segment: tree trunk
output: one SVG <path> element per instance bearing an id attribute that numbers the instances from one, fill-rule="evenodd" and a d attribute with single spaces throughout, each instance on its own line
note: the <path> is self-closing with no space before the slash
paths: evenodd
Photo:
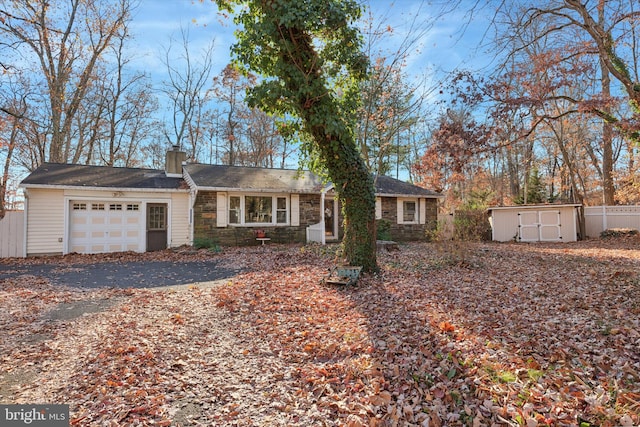
<path id="1" fill-rule="evenodd" d="M 319 66 L 320 61 L 313 61 L 317 56 L 312 44 L 310 36 L 303 31 L 293 28 L 283 28 L 281 33 L 285 37 L 289 37 L 292 44 L 297 46 L 303 58 L 309 58 L 310 70 L 306 75 L 307 90 L 302 93 L 297 91 L 297 80 L 293 78 L 287 80 L 285 84 L 291 87 L 291 92 L 300 94 L 296 100 L 305 129 L 312 137 L 323 164 L 326 168 L 343 207 L 344 223 L 343 252 L 347 262 L 353 266 L 362 266 L 364 271 L 372 272 L 378 270 L 376 252 L 375 196 L 373 180 L 357 147 L 354 137 L 341 117 L 341 113 L 336 101 L 325 86 Z M 283 59 L 289 62 L 292 67 L 298 67 L 293 58 L 287 57 Z"/>
<path id="2" fill-rule="evenodd" d="M 612 147 L 613 141 L 613 133 L 612 124 L 606 120 L 603 120 L 602 149 L 602 167 L 603 203 L 607 206 L 614 205 L 615 189 L 613 179 L 613 151 Z M 611 96 L 610 86 L 611 86 L 610 74 L 604 59 L 600 57 L 602 95 L 605 100 L 609 100 Z M 602 25 L 605 19 L 603 7 L 598 7 L 599 21 Z M 607 116 L 612 116 L 608 107 L 605 112 Z"/>

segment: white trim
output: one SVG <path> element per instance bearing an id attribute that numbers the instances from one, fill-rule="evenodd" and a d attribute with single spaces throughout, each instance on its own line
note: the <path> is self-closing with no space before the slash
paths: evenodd
<path id="1" fill-rule="evenodd" d="M 30 184 L 21 184 L 20 187 L 26 189 L 30 188 L 39 189 L 64 190 L 85 191 L 119 192 L 155 193 L 168 193 L 174 192 L 181 193 L 189 191 L 189 189 L 161 188 L 150 188 L 112 187 L 66 185 Z"/>
<path id="2" fill-rule="evenodd" d="M 23 252 L 22 257 L 25 258 L 27 257 L 27 245 L 29 217 L 29 198 L 28 191 L 26 188 L 24 191 L 24 214 L 23 237 Z"/>
<path id="3" fill-rule="evenodd" d="M 376 211 L 375 216 L 376 219 L 382 219 L 382 197 L 378 197 L 380 196 L 376 197 L 375 206 Z"/>
<path id="4" fill-rule="evenodd" d="M 550 209 L 556 209 L 564 207 L 580 207 L 581 204 L 544 204 L 542 205 L 522 205 L 508 206 L 490 207 L 487 209 L 488 211 L 497 210 L 526 210 L 531 209 L 535 210 Z"/>
<path id="5" fill-rule="evenodd" d="M 426 199 L 424 198 L 420 198 L 419 201 L 419 213 L 418 211 L 419 219 L 419 224 L 425 225 L 426 221 Z"/>
<path id="6" fill-rule="evenodd" d="M 222 226 L 247 227 L 283 227 L 290 226 L 292 221 L 289 217 L 292 217 L 291 210 L 293 195 L 286 193 L 270 193 L 240 192 L 236 193 L 230 192 L 228 193 L 218 192 L 218 198 L 222 194 L 226 194 L 225 201 L 225 218 L 226 224 Z M 270 197 L 272 201 L 271 212 L 271 222 L 245 222 L 246 202 L 246 197 L 259 197 L 266 198 Z M 229 222 L 229 200 L 232 196 L 240 198 L 240 211 L 238 224 Z M 286 222 L 277 222 L 277 202 L 279 198 L 285 199 L 286 205 Z M 218 199 L 218 218 L 220 218 L 220 197 Z M 221 227 L 220 223 L 218 221 L 218 227 Z"/>
<path id="7" fill-rule="evenodd" d="M 404 198 L 398 197 L 397 200 L 397 224 L 404 225 L 415 224 L 419 224 L 420 222 L 419 220 L 422 214 L 420 211 L 420 207 L 419 198 L 415 198 L 405 197 Z M 416 210 L 413 221 L 404 221 L 404 202 L 414 202 Z"/>
<path id="8" fill-rule="evenodd" d="M 63 197 L 64 205 L 64 231 L 63 254 L 68 254 L 70 249 L 69 247 L 71 239 L 71 227 L 69 222 L 71 213 L 70 208 L 71 201 L 85 201 L 89 202 L 96 201 L 102 201 L 106 203 L 112 203 L 112 202 L 124 204 L 128 202 L 134 202 L 140 204 L 140 213 L 141 217 L 139 234 L 140 234 L 138 245 L 139 243 L 140 252 L 147 252 L 146 228 L 147 218 L 147 204 L 165 204 L 167 207 L 166 217 L 167 225 L 167 237 L 166 246 L 171 248 L 172 224 L 172 200 L 169 198 L 156 198 L 122 197 L 118 198 L 108 197 L 88 196 L 66 195 Z"/>

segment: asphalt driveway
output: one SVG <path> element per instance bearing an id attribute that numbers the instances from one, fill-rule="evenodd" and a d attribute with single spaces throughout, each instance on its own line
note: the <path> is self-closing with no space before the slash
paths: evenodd
<path id="1" fill-rule="evenodd" d="M 180 261 L 103 262 L 90 264 L 64 265 L 41 264 L 27 265 L 18 265 L 0 264 L 0 280 L 25 275 L 30 275 L 44 277 L 54 284 L 91 288 L 104 287 L 133 288 L 148 288 L 181 285 L 213 281 L 232 277 L 238 274 L 241 270 L 222 267 L 215 261 L 203 261 Z"/>

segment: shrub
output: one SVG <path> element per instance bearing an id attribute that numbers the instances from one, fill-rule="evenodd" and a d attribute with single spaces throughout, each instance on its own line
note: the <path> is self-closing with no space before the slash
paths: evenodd
<path id="1" fill-rule="evenodd" d="M 377 232 L 376 236 L 377 240 L 391 240 L 391 221 L 387 219 L 381 219 L 377 221 L 377 227 L 376 225 Z"/>
<path id="2" fill-rule="evenodd" d="M 220 252 L 221 248 L 217 242 L 214 239 L 206 237 L 196 237 L 193 244 L 194 248 L 199 249 L 207 249 L 213 252 Z"/>

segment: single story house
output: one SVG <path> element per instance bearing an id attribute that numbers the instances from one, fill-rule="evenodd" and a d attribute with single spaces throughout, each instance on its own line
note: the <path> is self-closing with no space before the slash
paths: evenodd
<path id="1" fill-rule="evenodd" d="M 503 242 L 509 241 L 526 242 L 573 242 L 578 240 L 578 211 L 580 204 L 547 204 L 543 205 L 526 205 L 495 207 L 489 208 L 489 219 L 492 230 L 492 240 Z"/>
<path id="2" fill-rule="evenodd" d="M 255 232 L 262 229 L 273 242 L 324 242 L 341 239 L 340 209 L 333 187 L 322 182 L 318 176 L 306 171 L 197 164 L 185 164 L 185 153 L 175 149 L 168 152 L 165 170 L 45 163 L 21 182 L 25 195 L 25 256 L 74 253 L 96 253 L 126 251 L 142 252 L 193 244 L 196 239 L 206 239 L 221 245 L 241 245 L 256 244 Z M 434 228 L 437 220 L 437 204 L 440 194 L 389 177 L 379 176 L 376 180 L 376 218 L 389 221 L 391 238 L 401 241 L 423 239 L 427 229 Z"/>

